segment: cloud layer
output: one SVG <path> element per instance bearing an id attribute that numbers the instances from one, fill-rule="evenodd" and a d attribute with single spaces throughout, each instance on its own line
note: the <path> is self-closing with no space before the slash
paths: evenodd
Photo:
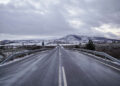
<path id="1" fill-rule="evenodd" d="M 119 25 L 120 19 L 120 4 L 119 6 L 120 0 L 21 0 L 0 0 L 0 34 L 2 34 L 1 37 L 4 36 L 4 39 L 8 38 L 12 37 L 13 39 L 15 34 L 16 36 L 18 35 L 24 38 L 23 35 L 26 36 L 41 36 L 56 36 L 61 36 L 69 34 L 95 35 L 100 36 L 112 37 L 116 38 L 120 38 L 120 23 Z M 8 34 L 13 36 L 7 37 Z"/>

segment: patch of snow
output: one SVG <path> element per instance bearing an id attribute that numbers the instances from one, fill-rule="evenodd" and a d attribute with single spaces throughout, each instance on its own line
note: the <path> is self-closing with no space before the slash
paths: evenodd
<path id="1" fill-rule="evenodd" d="M 31 55 L 29 55 L 19 58 L 14 59 L 3 64 L 0 64 L 0 66 L 3 66 L 8 65 L 12 63 L 20 61 L 29 57 L 33 55 L 32 53 Z"/>

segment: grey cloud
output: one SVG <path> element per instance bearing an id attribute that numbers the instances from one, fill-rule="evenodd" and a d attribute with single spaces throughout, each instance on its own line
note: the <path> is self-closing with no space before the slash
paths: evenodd
<path id="1" fill-rule="evenodd" d="M 119 20 L 120 14 L 120 4 L 119 6 L 120 0 L 23 0 L 25 1 L 17 0 L 11 0 L 11 2 L 5 5 L 1 4 L 0 5 L 0 33 L 26 35 L 54 35 L 54 36 L 58 35 L 62 35 L 74 33 L 79 33 L 83 34 L 83 33 L 87 35 L 89 33 L 100 35 L 102 35 L 105 33 L 97 32 L 97 31 L 92 29 L 92 28 L 97 27 L 99 27 L 104 24 L 109 24 L 116 27 L 120 28 L 120 23 L 119 25 L 120 19 Z M 70 26 L 68 22 L 69 20 L 73 20 L 71 19 L 76 19 L 81 21 L 85 25 L 83 25 L 78 29 L 76 29 Z M 67 7 L 70 7 L 76 9 L 75 11 L 78 12 L 78 10 L 82 10 L 84 11 L 83 15 L 82 13 L 78 13 L 78 15 L 74 16 L 68 16 L 70 15 L 68 12 Z M 16 1 L 20 1 L 18 2 L 16 4 Z M 111 37 L 113 36 L 111 35 L 110 35 Z M 20 3 L 22 4 L 17 4 Z"/>

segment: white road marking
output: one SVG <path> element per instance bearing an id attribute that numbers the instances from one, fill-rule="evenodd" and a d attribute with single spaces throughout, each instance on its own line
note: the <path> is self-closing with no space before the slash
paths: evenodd
<path id="1" fill-rule="evenodd" d="M 42 60 L 45 56 L 41 57 L 41 58 L 34 62 L 22 71 L 18 72 L 12 75 L 16 77 L 14 78 L 8 79 L 7 82 L 11 82 L 9 84 L 9 86 L 13 86 L 13 83 L 17 81 L 26 74 L 30 74 L 30 72 L 36 71 L 34 70 L 38 68 L 36 68 L 32 70 L 32 68 L 36 67 L 36 64 Z M 6 78 L 7 78 L 7 77 L 6 76 Z"/>
<path id="2" fill-rule="evenodd" d="M 65 70 L 61 63 L 61 56 L 62 54 L 60 52 L 60 47 L 59 50 L 58 54 L 59 58 L 59 86 L 63 86 L 61 85 L 67 86 L 67 82 L 65 72 Z M 63 85 L 62 83 L 63 80 Z"/>
<path id="3" fill-rule="evenodd" d="M 61 71 L 61 67 L 59 65 L 59 86 L 62 86 L 62 80 Z"/>
<path id="4" fill-rule="evenodd" d="M 105 65 L 118 71 L 120 71 L 120 69 L 108 64 L 106 64 L 106 63 L 99 60 L 98 59 L 99 62 Z M 96 57 L 94 58 L 105 60 L 101 58 L 91 54 L 85 53 L 86 54 L 92 56 Z"/>
<path id="5" fill-rule="evenodd" d="M 62 65 L 62 70 L 63 76 L 64 86 L 67 86 L 67 83 L 65 71 L 63 66 Z"/>
<path id="6" fill-rule="evenodd" d="M 59 50 L 58 54 L 59 60 L 59 74 L 58 81 L 59 79 L 58 85 L 61 86 L 62 86 L 62 71 L 61 64 L 61 60 L 60 49 Z"/>
<path id="7" fill-rule="evenodd" d="M 105 64 L 104 62 L 98 61 L 103 64 L 116 70 L 120 71 L 120 69 L 117 68 L 108 64 Z"/>

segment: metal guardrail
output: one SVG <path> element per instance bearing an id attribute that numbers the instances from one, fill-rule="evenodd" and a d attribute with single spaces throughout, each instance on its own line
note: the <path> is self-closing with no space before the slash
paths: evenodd
<path id="1" fill-rule="evenodd" d="M 95 51 L 91 50 L 81 49 L 77 49 L 84 52 L 91 53 L 95 55 L 105 57 L 103 58 L 108 59 L 115 62 L 120 63 L 120 60 L 117 59 L 113 57 L 106 53 L 102 52 Z"/>
<path id="2" fill-rule="evenodd" d="M 37 52 L 45 50 L 48 50 L 46 49 L 41 49 L 37 50 L 32 50 L 20 52 L 14 54 L 9 56 L 4 60 L 0 63 L 1 64 L 3 64 L 8 61 L 15 58 L 20 56 L 23 55 L 27 55 Z"/>

